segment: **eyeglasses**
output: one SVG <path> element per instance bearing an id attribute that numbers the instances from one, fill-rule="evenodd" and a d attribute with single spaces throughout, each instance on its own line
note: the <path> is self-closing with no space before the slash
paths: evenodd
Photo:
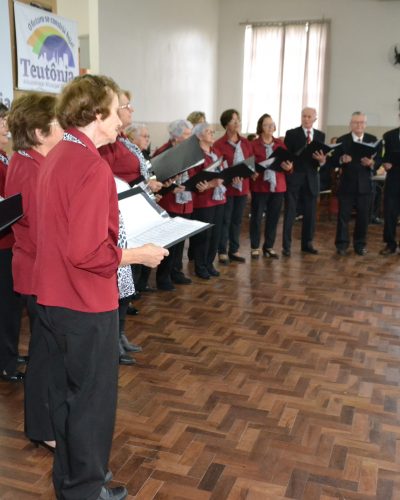
<path id="1" fill-rule="evenodd" d="M 133 111 L 133 107 L 132 107 L 131 103 L 127 103 L 127 104 L 119 106 L 119 107 L 120 110 L 125 109 L 129 109 L 127 110 Z"/>

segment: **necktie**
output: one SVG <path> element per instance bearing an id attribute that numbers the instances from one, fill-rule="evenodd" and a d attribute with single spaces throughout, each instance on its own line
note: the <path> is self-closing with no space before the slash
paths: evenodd
<path id="1" fill-rule="evenodd" d="M 307 129 L 307 136 L 306 140 L 307 144 L 310 144 L 311 142 L 311 133 L 310 129 Z"/>

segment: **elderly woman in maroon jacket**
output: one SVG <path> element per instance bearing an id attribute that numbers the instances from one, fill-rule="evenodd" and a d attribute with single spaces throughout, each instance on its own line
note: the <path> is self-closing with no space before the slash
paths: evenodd
<path id="1" fill-rule="evenodd" d="M 118 204 L 115 182 L 109 166 L 101 157 L 97 148 L 116 140 L 121 123 L 118 113 L 118 87 L 111 79 L 93 74 L 76 78 L 65 86 L 60 97 L 57 118 L 66 131 L 63 139 L 48 156 L 38 181 L 37 228 L 42 237 L 38 239 L 36 263 L 34 273 L 34 289 L 37 295 L 39 316 L 46 328 L 46 334 L 51 352 L 50 362 L 51 380 L 50 388 L 51 414 L 57 443 L 53 471 L 53 480 L 57 498 L 95 500 L 112 499 L 121 500 L 127 497 L 127 490 L 122 487 L 110 489 L 104 486 L 114 426 L 117 397 L 118 363 L 118 308 L 117 267 L 137 263 L 155 267 L 168 252 L 162 248 L 149 244 L 136 248 L 121 249 L 117 245 L 119 229 Z"/>
<path id="2" fill-rule="evenodd" d="M 203 279 L 210 279 L 211 276 L 219 276 L 219 272 L 214 268 L 214 260 L 217 254 L 221 231 L 224 212 L 224 206 L 226 202 L 226 189 L 221 178 L 210 181 L 204 181 L 197 184 L 193 202 L 194 209 L 193 214 L 194 219 L 213 224 L 211 228 L 198 234 L 191 238 L 191 242 L 196 275 Z M 197 173 L 206 168 L 216 161 L 221 155 L 216 148 L 213 147 L 215 132 L 210 124 L 203 122 L 194 127 L 193 132 L 199 139 L 200 146 L 204 152 L 205 161 L 203 165 L 197 167 L 195 173 Z"/>
<path id="3" fill-rule="evenodd" d="M 14 242 L 12 230 L 10 227 L 0 232 L 0 346 L 0 375 L 1 379 L 11 382 L 16 382 L 23 381 L 24 374 L 17 370 L 18 360 L 18 347 L 22 308 L 21 296 L 14 291 L 12 272 L 12 249 Z M 6 153 L 4 149 L 9 142 L 7 120 L 8 109 L 4 104 L 0 103 L 0 197 L 4 198 L 4 192 L 5 182 L 9 161 Z M 20 361 L 25 360 L 21 357 Z"/>
<path id="4" fill-rule="evenodd" d="M 276 167 L 266 168 L 263 173 L 255 174 L 250 181 L 251 197 L 251 215 L 250 224 L 251 258 L 258 258 L 260 254 L 259 248 L 260 242 L 261 225 L 263 213 L 266 212 L 264 239 L 262 250 L 264 256 L 277 259 L 278 255 L 273 248 L 276 236 L 276 232 L 283 201 L 284 193 L 286 190 L 286 174 L 292 170 L 293 166 L 291 162 L 283 162 Z M 287 149 L 282 140 L 272 137 L 276 128 L 272 118 L 269 114 L 263 114 L 259 119 L 257 123 L 257 132 L 258 138 L 251 142 L 256 163 L 260 163 L 269 158 L 278 147 Z"/>
<path id="5" fill-rule="evenodd" d="M 239 255 L 241 223 L 249 189 L 249 179 L 234 178 L 231 184 L 227 186 L 227 201 L 225 205 L 224 217 L 218 253 L 219 253 L 219 263 L 228 264 L 230 260 L 238 262 L 245 262 L 245 258 Z M 226 132 L 223 136 L 215 142 L 215 146 L 222 154 L 227 165 L 229 167 L 253 155 L 251 144 L 247 139 L 240 135 L 240 131 L 241 125 L 239 112 L 234 109 L 229 109 L 221 113 L 220 122 Z"/>
<path id="6" fill-rule="evenodd" d="M 37 246 L 37 214 L 36 210 L 37 194 L 37 180 L 45 158 L 50 151 L 63 137 L 63 131 L 56 118 L 56 96 L 33 93 L 16 98 L 11 106 L 8 122 L 13 141 L 13 148 L 15 152 L 12 157 L 7 172 L 5 190 L 7 197 L 17 193 L 22 194 L 24 216 L 12 226 L 15 239 L 12 263 L 14 288 L 23 298 L 27 306 L 30 322 L 31 336 L 29 348 L 30 361 L 26 371 L 25 390 L 25 433 L 34 442 L 44 442 L 54 447 L 54 434 L 48 410 L 49 403 L 48 396 L 47 346 L 37 314 L 36 295 L 32 278 Z"/>
<path id="7" fill-rule="evenodd" d="M 174 284 L 190 284 L 192 280 L 183 273 L 183 266 L 182 261 L 183 257 L 184 241 L 170 248 L 170 254 L 160 265 L 157 270 L 156 275 L 157 288 L 166 291 L 171 291 L 175 290 Z M 190 218 L 193 211 L 193 198 L 191 192 L 185 191 L 184 187 L 180 186 L 172 191 L 164 195 L 159 202 L 160 206 L 166 210 L 171 217 L 179 216 L 186 218 Z M 184 141 L 191 136 L 192 129 L 192 125 L 188 120 L 179 119 L 171 123 L 168 128 L 170 137 L 169 141 L 156 150 L 153 155 L 154 157 Z M 185 181 L 192 172 L 182 174 L 174 181 L 178 184 Z"/>

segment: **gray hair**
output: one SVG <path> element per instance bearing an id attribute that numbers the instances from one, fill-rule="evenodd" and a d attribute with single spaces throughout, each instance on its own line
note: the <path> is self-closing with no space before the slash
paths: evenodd
<path id="1" fill-rule="evenodd" d="M 199 139 L 206 129 L 211 127 L 211 125 L 207 122 L 203 122 L 195 125 L 192 130 L 192 135 L 196 135 Z"/>
<path id="2" fill-rule="evenodd" d="M 175 139 L 179 137 L 183 134 L 184 130 L 187 129 L 192 130 L 193 126 L 192 125 L 188 120 L 183 119 L 179 119 L 170 123 L 168 127 L 168 131 L 170 136 L 170 139 Z"/>
<path id="3" fill-rule="evenodd" d="M 146 129 L 148 129 L 147 125 L 143 123 L 135 122 L 133 122 L 126 130 L 127 135 L 131 135 L 134 139 L 137 139 L 140 135 L 141 130 Z"/>

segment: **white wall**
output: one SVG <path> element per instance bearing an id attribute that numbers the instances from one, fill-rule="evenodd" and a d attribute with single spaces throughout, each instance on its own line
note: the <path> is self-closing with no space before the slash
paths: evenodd
<path id="1" fill-rule="evenodd" d="M 74 20 L 78 22 L 78 35 L 80 36 L 89 34 L 89 17 L 88 0 L 57 0 L 57 14 L 63 17 Z"/>
<path id="2" fill-rule="evenodd" d="M 364 0 L 220 0 L 220 26 L 218 94 L 218 111 L 231 107 L 241 107 L 242 90 L 244 26 L 238 26 L 241 21 L 275 21 L 331 18 L 331 53 L 328 84 L 327 117 L 328 132 L 335 133 L 347 126 L 351 112 L 355 110 L 364 110 L 368 115 L 369 125 L 378 132 L 388 127 L 397 126 L 398 105 L 397 100 L 400 96 L 400 70 L 391 66 L 389 62 L 389 48 L 400 41 L 398 26 L 400 18 L 400 1 Z M 261 114 L 269 110 L 259 110 Z"/>
<path id="3" fill-rule="evenodd" d="M 121 86 L 133 91 L 135 115 L 133 119 L 153 123 L 152 137 L 158 132 L 153 130 L 157 123 L 162 124 L 162 132 L 165 137 L 166 123 L 179 118 L 185 118 L 191 111 L 199 109 L 205 111 L 209 119 L 213 120 L 216 107 L 218 16 L 218 2 L 214 0 L 193 1 L 189 0 L 117 0 L 99 0 L 99 60 L 100 72 L 114 77 Z M 155 140 L 159 145 L 161 139 Z"/>

